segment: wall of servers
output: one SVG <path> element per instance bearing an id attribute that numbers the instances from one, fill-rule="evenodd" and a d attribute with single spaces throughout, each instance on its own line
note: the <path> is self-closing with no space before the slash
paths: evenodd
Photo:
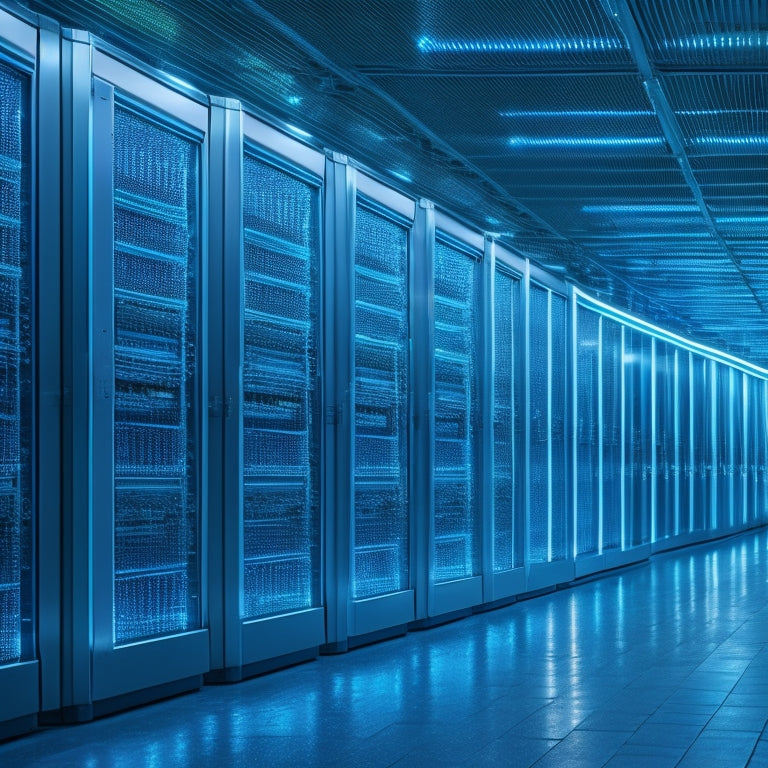
<path id="1" fill-rule="evenodd" d="M 718 537 L 765 523 L 768 510 L 767 372 L 644 323 L 597 301 L 425 200 L 402 194 L 337 152 L 319 150 L 249 114 L 239 103 L 193 92 L 83 33 L 0 8 L 0 692 L 0 737 L 31 729 L 39 722 L 74 722 L 211 682 L 230 681 L 493 606 L 597 572 L 646 559 L 655 551 Z"/>

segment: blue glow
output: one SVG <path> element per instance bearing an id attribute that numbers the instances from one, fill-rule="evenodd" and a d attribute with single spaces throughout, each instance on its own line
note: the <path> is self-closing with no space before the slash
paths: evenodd
<path id="1" fill-rule="evenodd" d="M 286 124 L 286 128 L 292 133 L 297 136 L 304 138 L 311 138 L 312 134 L 291 124 Z"/>
<path id="2" fill-rule="evenodd" d="M 299 106 L 302 102 L 302 98 L 296 95 L 288 96 L 286 100 L 289 105 L 294 106 Z"/>
<path id="3" fill-rule="evenodd" d="M 412 183 L 412 178 L 407 172 L 403 171 L 399 171 L 390 169 L 390 173 L 396 178 L 407 183 Z"/>
<path id="4" fill-rule="evenodd" d="M 472 40 L 468 39 L 440 40 L 424 35 L 418 40 L 417 47 L 423 53 L 528 53 L 551 53 L 590 52 L 622 49 L 625 45 L 617 38 L 585 38 L 542 40 Z"/>
<path id="5" fill-rule="evenodd" d="M 768 215 L 752 215 L 750 216 L 732 216 L 716 217 L 715 222 L 718 224 L 738 224 L 742 223 L 759 224 L 764 224 L 768 223 Z"/>
<path id="6" fill-rule="evenodd" d="M 659 146 L 665 144 L 662 136 L 638 137 L 553 137 L 531 136 L 514 136 L 509 139 L 510 146 L 526 148 L 551 148 L 566 147 L 585 148 L 594 147 L 599 148 L 616 147 Z"/>
<path id="7" fill-rule="evenodd" d="M 669 49 L 699 50 L 744 48 L 749 49 L 762 48 L 768 46 L 768 34 L 756 32 L 746 33 L 718 34 L 693 36 L 674 39 L 665 39 L 662 44 L 664 48 Z"/>
<path id="8" fill-rule="evenodd" d="M 699 206 L 692 204 L 628 204 L 620 205 L 586 205 L 581 208 L 582 212 L 587 213 L 625 213 L 629 214 L 646 213 L 669 213 L 700 212 Z"/>
<path id="9" fill-rule="evenodd" d="M 506 110 L 499 113 L 500 117 L 517 117 L 539 119 L 564 118 L 622 118 L 653 117 L 655 113 L 649 110 L 564 110 L 560 111 L 550 110 L 523 110 L 519 111 L 513 110 Z"/>
<path id="10" fill-rule="evenodd" d="M 736 114 L 740 115 L 745 114 L 763 114 L 768 113 L 768 109 L 757 109 L 751 107 L 747 109 L 728 109 L 706 110 L 676 110 L 674 114 L 685 116 L 719 116 L 727 114 Z"/>
<path id="11" fill-rule="evenodd" d="M 723 146 L 746 147 L 761 147 L 768 146 L 768 136 L 762 135 L 749 135 L 745 136 L 704 136 L 691 139 L 691 144 L 702 146 Z"/>
<path id="12" fill-rule="evenodd" d="M 188 90 L 195 90 L 194 86 L 187 81 L 180 78 L 172 74 L 164 73 L 167 80 L 176 85 Z"/>

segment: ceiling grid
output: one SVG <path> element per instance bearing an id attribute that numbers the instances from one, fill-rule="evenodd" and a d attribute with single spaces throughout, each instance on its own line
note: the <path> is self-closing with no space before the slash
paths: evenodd
<path id="1" fill-rule="evenodd" d="M 297 126 L 311 143 L 341 151 L 415 197 L 427 197 L 544 266 L 555 269 L 602 300 L 764 366 L 768 363 L 768 261 L 765 257 L 768 214 L 768 4 L 745 0 L 386 0 L 220 0 L 25 0 L 21 3 L 66 25 L 81 28 L 207 93 L 235 98 L 284 127 Z"/>

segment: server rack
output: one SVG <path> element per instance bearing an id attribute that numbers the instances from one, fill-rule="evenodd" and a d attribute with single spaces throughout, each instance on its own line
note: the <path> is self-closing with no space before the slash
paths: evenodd
<path id="1" fill-rule="evenodd" d="M 574 477 L 576 492 L 576 517 L 574 551 L 575 558 L 586 555 L 601 555 L 603 547 L 602 534 L 603 519 L 602 486 L 602 366 L 601 361 L 602 317 L 597 313 L 580 305 L 576 309 L 576 348 L 575 363 L 576 367 L 575 438 L 575 463 L 577 471 Z"/>
<path id="2" fill-rule="evenodd" d="M 623 406 L 622 373 L 623 327 L 605 315 L 601 320 L 601 415 L 602 419 L 601 486 L 603 518 L 602 531 L 602 546 L 605 553 L 618 553 L 622 550 L 623 489 Z"/>
<path id="3" fill-rule="evenodd" d="M 12 736 L 35 727 L 39 705 L 39 608 L 37 595 L 39 521 L 57 518 L 52 514 L 39 516 L 41 496 L 36 490 L 37 468 L 49 466 L 42 450 L 39 456 L 45 463 L 38 465 L 34 403 L 38 348 L 33 348 L 33 327 L 37 317 L 33 287 L 39 242 L 52 243 L 36 225 L 39 217 L 53 213 L 45 201 L 34 194 L 40 181 L 56 184 L 50 168 L 40 172 L 38 161 L 55 159 L 55 154 L 45 149 L 37 156 L 35 137 L 38 120 L 51 118 L 48 106 L 39 101 L 57 75 L 57 57 L 39 67 L 38 30 L 17 16 L 0 10 L 0 689 L 10 693 L 0 698 L 0 737 Z M 58 147 L 57 118 L 50 127 L 52 147 Z M 47 30 L 40 36 L 40 48 L 49 43 Z M 42 630 L 55 631 L 49 622 Z M 56 226 L 55 217 L 46 223 Z"/>
<path id="4" fill-rule="evenodd" d="M 492 308 L 487 321 L 491 330 L 487 345 L 491 374 L 486 423 L 493 424 L 492 435 L 486 429 L 490 490 L 483 506 L 486 511 L 486 602 L 497 601 L 525 592 L 525 541 L 526 521 L 525 490 L 527 482 L 525 472 L 525 389 L 526 371 L 523 303 L 527 268 L 525 262 L 490 240 L 486 249 L 488 270 L 490 279 L 489 294 L 493 297 Z"/>
<path id="5" fill-rule="evenodd" d="M 221 248 L 210 278 L 216 301 L 212 306 L 209 343 L 218 357 L 211 364 L 212 446 L 220 443 L 223 462 L 212 470 L 210 522 L 212 681 L 229 681 L 315 655 L 325 639 L 325 617 L 321 592 L 321 375 L 322 197 L 325 157 L 241 111 L 239 103 L 218 99 L 212 108 L 212 144 L 211 251 Z"/>
<path id="6" fill-rule="evenodd" d="M 676 368 L 678 399 L 677 404 L 679 429 L 675 449 L 675 463 L 679 477 L 677 506 L 678 510 L 678 527 L 675 534 L 687 537 L 693 529 L 694 435 L 697 418 L 693 394 L 693 374 L 692 355 L 688 350 L 679 349 L 676 353 Z"/>
<path id="7" fill-rule="evenodd" d="M 67 384 L 76 393 L 66 439 L 73 445 L 72 493 L 65 518 L 73 542 L 67 552 L 65 668 L 61 707 L 65 719 L 80 719 L 161 695 L 199 687 L 209 662 L 203 546 L 205 541 L 206 426 L 201 405 L 207 398 L 204 373 L 205 213 L 202 191 L 206 186 L 208 106 L 171 89 L 95 46 L 86 34 L 70 32 L 65 42 L 72 155 L 68 181 L 73 187 L 72 234 L 66 250 L 73 288 L 66 311 L 71 314 L 72 366 Z"/>
<path id="8" fill-rule="evenodd" d="M 338 566 L 348 569 L 348 632 L 353 644 L 376 633 L 399 631 L 415 618 L 415 600 L 412 564 L 414 522 L 411 474 L 412 375 L 411 342 L 412 334 L 411 285 L 413 281 L 412 227 L 415 215 L 415 203 L 360 172 L 353 173 L 354 194 L 352 264 L 344 266 L 351 279 L 348 284 L 349 328 L 350 349 L 348 354 L 349 408 L 348 433 L 350 465 L 349 482 L 339 508 L 349 508 L 350 553 Z"/>
<path id="9" fill-rule="evenodd" d="M 482 491 L 480 420 L 482 401 L 480 373 L 483 365 L 483 336 L 481 332 L 484 241 L 482 237 L 439 212 L 428 211 L 433 215 L 434 236 L 425 265 L 430 267 L 429 316 L 428 398 L 432 407 L 428 409 L 432 463 L 430 467 L 430 511 L 428 548 L 425 560 L 428 574 L 428 616 L 432 617 L 467 609 L 483 601 L 482 519 L 479 502 Z"/>
<path id="10" fill-rule="evenodd" d="M 526 473 L 528 480 L 526 503 L 528 514 L 526 537 L 527 587 L 532 590 L 571 580 L 574 575 L 572 515 L 574 485 L 568 481 L 573 468 L 569 436 L 570 403 L 574 401 L 573 380 L 568 381 L 567 370 L 572 363 L 573 323 L 567 310 L 566 288 L 561 282 L 530 264 L 528 272 L 526 311 L 527 322 L 526 345 L 529 375 L 527 381 L 527 430 Z"/>
<path id="11" fill-rule="evenodd" d="M 652 544 L 673 538 L 678 527 L 677 496 L 677 478 L 675 470 L 675 447 L 678 431 L 678 413 L 676 405 L 679 395 L 676 387 L 675 368 L 675 351 L 671 345 L 655 338 L 653 342 L 654 390 L 653 403 L 654 413 L 653 468 L 654 498 L 651 538 Z"/>

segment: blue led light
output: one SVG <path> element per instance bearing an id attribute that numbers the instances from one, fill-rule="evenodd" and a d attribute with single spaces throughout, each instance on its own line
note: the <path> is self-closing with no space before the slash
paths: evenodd
<path id="1" fill-rule="evenodd" d="M 553 111 L 545 110 L 541 111 L 515 110 L 506 110 L 498 113 L 502 117 L 542 119 L 561 118 L 571 119 L 586 118 L 624 118 L 653 117 L 655 113 L 649 110 L 571 110 Z"/>
<path id="2" fill-rule="evenodd" d="M 620 49 L 624 47 L 621 41 L 617 38 L 604 38 L 600 37 L 551 40 L 439 40 L 428 36 L 422 36 L 417 43 L 418 50 L 424 53 L 478 53 L 482 54 L 511 53 L 537 53 L 588 52 Z"/>
<path id="3" fill-rule="evenodd" d="M 696 137 L 691 140 L 692 145 L 707 146 L 722 146 L 745 147 L 761 147 L 768 146 L 768 136 L 764 135 L 749 135 L 745 136 L 706 136 Z"/>
<path id="4" fill-rule="evenodd" d="M 717 49 L 731 49 L 735 48 L 754 49 L 768 46 L 768 34 L 753 32 L 751 33 L 742 33 L 684 37 L 675 39 L 667 39 L 663 41 L 663 46 L 668 49 L 700 50 Z"/>
<path id="5" fill-rule="evenodd" d="M 646 213 L 671 213 L 700 212 L 699 206 L 692 204 L 614 204 L 612 205 L 584 205 L 581 210 L 585 213 L 625 213 L 629 214 Z"/>
<path id="6" fill-rule="evenodd" d="M 312 136 L 310 133 L 291 124 L 286 124 L 286 128 L 292 133 L 297 136 L 304 138 L 311 138 Z"/>
<path id="7" fill-rule="evenodd" d="M 407 172 L 394 170 L 390 169 L 390 173 L 396 178 L 407 183 L 412 183 L 412 178 Z"/>
<path id="8" fill-rule="evenodd" d="M 731 109 L 703 110 L 676 110 L 674 114 L 685 116 L 719 116 L 727 114 L 763 114 L 768 113 L 768 109 L 758 109 L 750 107 L 751 108 Z"/>
<path id="9" fill-rule="evenodd" d="M 758 224 L 764 224 L 768 223 L 768 215 L 752 215 L 750 216 L 730 216 L 716 217 L 715 222 L 718 224 L 739 224 L 743 223 Z"/>
<path id="10" fill-rule="evenodd" d="M 514 147 L 527 148 L 551 148 L 566 147 L 585 148 L 594 147 L 598 148 L 621 147 L 654 146 L 660 146 L 664 144 L 664 139 L 660 136 L 632 137 L 552 137 L 530 136 L 514 136 L 509 138 L 509 144 Z"/>

